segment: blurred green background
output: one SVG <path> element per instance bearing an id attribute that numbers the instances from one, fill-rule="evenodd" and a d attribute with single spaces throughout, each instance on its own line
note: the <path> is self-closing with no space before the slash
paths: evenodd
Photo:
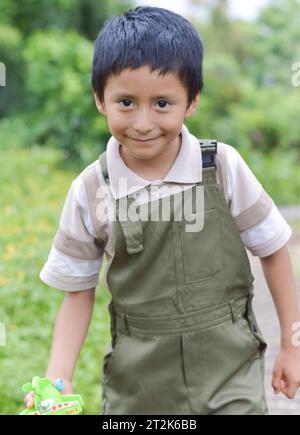
<path id="1" fill-rule="evenodd" d="M 139 2 L 102 0 L 29 0 L 21 2 L 14 0 L 1 0 L 0 35 L 0 61 L 6 65 L 6 87 L 0 87 L 0 186 L 0 322 L 7 326 L 7 346 L 0 348 L 0 414 L 16 414 L 22 410 L 21 384 L 29 381 L 33 375 L 42 375 L 47 365 L 55 317 L 64 293 L 49 288 L 40 281 L 38 275 L 49 253 L 64 201 L 72 180 L 103 151 L 110 135 L 105 118 L 97 113 L 90 85 L 91 67 L 94 41 L 105 19 L 139 4 Z M 278 205 L 299 205 L 300 189 L 300 88 L 292 85 L 292 65 L 300 60 L 300 3 L 296 0 L 274 0 L 262 9 L 255 20 L 249 21 L 233 18 L 228 13 L 228 1 L 218 0 L 212 2 L 193 0 L 188 17 L 202 35 L 205 44 L 204 77 L 205 86 L 196 114 L 185 123 L 193 134 L 199 137 L 212 137 L 236 147 L 264 187 Z M 102 359 L 109 342 L 108 292 L 103 285 L 104 264 L 102 268 L 95 310 L 89 333 L 80 357 L 74 380 L 74 389 L 85 397 L 87 414 L 101 413 L 101 390 L 100 379 Z M 163 0 L 159 6 L 166 7 Z"/>

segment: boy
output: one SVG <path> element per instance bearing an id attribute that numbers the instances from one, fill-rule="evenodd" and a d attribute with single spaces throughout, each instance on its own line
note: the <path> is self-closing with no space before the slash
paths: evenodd
<path id="1" fill-rule="evenodd" d="M 93 64 L 92 83 L 97 108 L 106 118 L 112 135 L 103 154 L 74 180 L 68 194 L 51 252 L 39 276 L 48 285 L 65 291 L 65 298 L 56 321 L 51 356 L 45 376 L 65 379 L 65 394 L 72 391 L 72 378 L 77 358 L 87 331 L 93 308 L 95 290 L 104 252 L 108 261 L 105 280 L 112 296 L 110 305 L 112 345 L 103 359 L 103 414 L 223 414 L 248 415 L 268 413 L 264 391 L 264 356 L 266 344 L 260 332 L 252 309 L 253 277 L 245 247 L 260 258 L 279 316 L 282 332 L 281 350 L 274 367 L 273 386 L 276 393 L 282 392 L 290 398 L 294 397 L 300 381 L 300 350 L 292 344 L 292 325 L 300 320 L 296 290 L 286 244 L 291 235 L 291 229 L 237 151 L 229 145 L 212 141 L 197 141 L 182 122 L 196 110 L 202 86 L 202 42 L 192 25 L 180 15 L 161 8 L 138 7 L 106 22 L 96 41 Z M 168 219 L 149 217 L 149 203 L 152 211 L 170 215 Z M 192 219 L 198 217 L 201 225 L 196 231 L 187 228 Z M 159 188 L 159 198 L 153 194 L 153 187 Z M 32 395 L 26 398 L 32 404 Z"/>

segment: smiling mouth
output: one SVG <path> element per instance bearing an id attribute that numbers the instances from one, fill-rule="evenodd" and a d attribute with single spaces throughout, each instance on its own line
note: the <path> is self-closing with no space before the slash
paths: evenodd
<path id="1" fill-rule="evenodd" d="M 157 140 L 160 136 L 159 137 L 146 139 L 143 140 L 139 139 L 132 138 L 132 140 L 139 142 L 148 142 L 152 141 Z"/>

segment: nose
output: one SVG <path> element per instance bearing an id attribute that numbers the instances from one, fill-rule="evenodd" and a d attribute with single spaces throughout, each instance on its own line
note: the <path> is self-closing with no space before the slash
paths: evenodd
<path id="1" fill-rule="evenodd" d="M 133 123 L 133 128 L 140 136 L 146 135 L 150 132 L 153 131 L 153 125 L 151 120 L 151 116 L 150 116 L 148 111 L 146 110 L 142 110 L 138 113 L 137 113 Z"/>

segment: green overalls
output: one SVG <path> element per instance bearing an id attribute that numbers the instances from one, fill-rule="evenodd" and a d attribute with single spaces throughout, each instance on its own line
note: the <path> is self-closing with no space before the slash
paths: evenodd
<path id="1" fill-rule="evenodd" d="M 181 221 L 174 219 L 182 193 L 171 195 L 171 221 L 143 219 L 135 222 L 118 219 L 125 200 L 117 199 L 116 241 L 115 254 L 107 274 L 107 281 L 112 297 L 109 307 L 111 318 L 112 351 L 105 354 L 102 373 L 103 401 L 103 414 L 186 414 L 200 414 L 259 415 L 268 414 L 264 388 L 264 354 L 267 346 L 261 334 L 252 309 L 253 287 L 253 278 L 248 257 L 216 176 L 216 164 L 217 142 L 201 140 L 203 180 L 197 186 L 204 186 L 204 227 L 199 232 L 187 232 L 184 225 L 192 223 L 185 219 Z M 109 183 L 105 151 L 99 158 L 104 179 Z M 189 190 L 194 202 L 196 193 L 196 185 Z M 134 200 L 128 196 L 128 207 Z"/>

